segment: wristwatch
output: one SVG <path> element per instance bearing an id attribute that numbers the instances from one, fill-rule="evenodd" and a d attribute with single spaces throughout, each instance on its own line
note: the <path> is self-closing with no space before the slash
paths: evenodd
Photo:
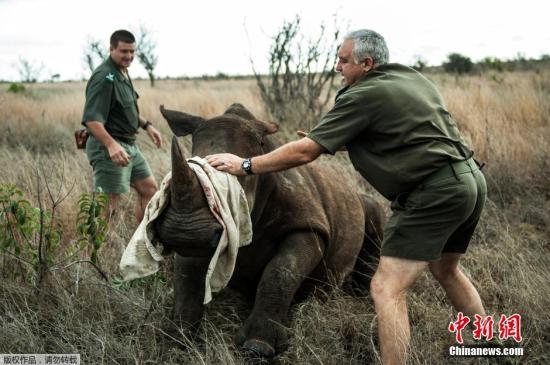
<path id="1" fill-rule="evenodd" d="M 244 159 L 241 165 L 241 169 L 248 175 L 252 175 L 253 174 L 252 169 L 252 165 L 251 158 L 248 158 Z"/>
<path id="2" fill-rule="evenodd" d="M 144 130 L 147 130 L 148 126 L 152 125 L 153 124 L 149 121 L 147 121 L 140 127 Z"/>

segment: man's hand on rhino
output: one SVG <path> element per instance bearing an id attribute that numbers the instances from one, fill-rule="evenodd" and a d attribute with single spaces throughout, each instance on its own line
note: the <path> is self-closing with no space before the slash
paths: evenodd
<path id="1" fill-rule="evenodd" d="M 205 158 L 210 165 L 220 171 L 226 172 L 238 176 L 243 176 L 247 174 L 242 170 L 241 166 L 244 159 L 238 156 L 232 154 L 226 153 L 222 153 L 220 154 L 215 154 L 206 156 Z"/>

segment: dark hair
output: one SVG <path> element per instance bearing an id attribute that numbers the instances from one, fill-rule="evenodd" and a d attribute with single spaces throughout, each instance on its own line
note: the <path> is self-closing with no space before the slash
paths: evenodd
<path id="1" fill-rule="evenodd" d="M 116 49 L 118 45 L 119 42 L 130 43 L 135 43 L 135 39 L 134 35 L 130 32 L 126 30 L 118 30 L 114 32 L 113 33 L 110 38 L 110 43 L 111 47 Z"/>

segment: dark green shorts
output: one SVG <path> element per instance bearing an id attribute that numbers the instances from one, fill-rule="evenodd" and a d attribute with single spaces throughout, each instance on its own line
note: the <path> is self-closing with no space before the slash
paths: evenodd
<path id="1" fill-rule="evenodd" d="M 384 229 L 384 238 L 381 250 L 381 256 L 390 256 L 423 261 L 435 261 L 440 259 L 442 252 L 465 253 L 482 211 L 486 197 L 487 190 L 484 176 L 473 160 L 469 159 L 445 167 L 431 175 L 412 192 L 401 194 L 392 202 L 391 208 L 393 213 Z"/>
<path id="2" fill-rule="evenodd" d="M 120 194 L 128 192 L 131 183 L 142 180 L 152 175 L 151 170 L 137 145 L 125 143 L 121 141 L 117 141 L 126 151 L 130 157 L 130 161 L 128 165 L 123 167 L 115 165 L 110 158 L 107 149 L 97 140 L 92 135 L 87 139 L 86 152 L 89 161 L 93 169 L 94 178 L 93 179 L 94 190 L 101 188 L 105 193 Z"/>

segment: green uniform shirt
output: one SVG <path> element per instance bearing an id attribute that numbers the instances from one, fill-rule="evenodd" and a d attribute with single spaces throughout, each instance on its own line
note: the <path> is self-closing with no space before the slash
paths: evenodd
<path id="1" fill-rule="evenodd" d="M 89 121 L 97 121 L 103 123 L 108 133 L 116 139 L 120 139 L 128 143 L 134 143 L 139 125 L 139 112 L 137 102 L 138 96 L 133 87 L 131 80 L 126 78 L 114 63 L 109 56 L 100 66 L 96 68 L 87 84 L 86 91 L 86 100 L 82 120 L 82 125 Z"/>
<path id="2" fill-rule="evenodd" d="M 445 108 L 442 98 L 433 84 L 419 73 L 411 68 L 397 64 L 386 64 L 377 67 L 360 80 L 338 92 L 334 106 L 307 136 L 333 154 L 342 146 L 346 146 L 353 165 L 372 186 L 388 199 L 393 200 L 398 194 L 411 191 L 428 176 L 451 161 L 463 160 L 473 154 L 462 138 L 456 124 L 451 115 Z"/>

